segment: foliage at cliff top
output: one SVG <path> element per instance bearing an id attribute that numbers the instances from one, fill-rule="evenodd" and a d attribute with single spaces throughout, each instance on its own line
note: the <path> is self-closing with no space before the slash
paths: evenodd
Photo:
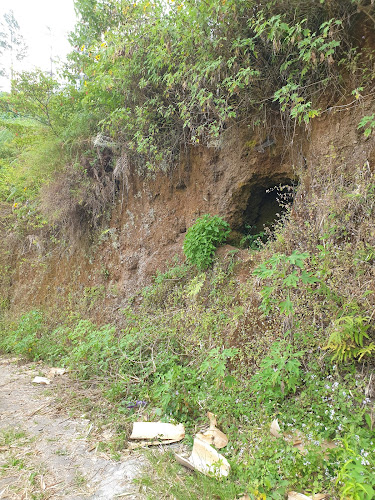
<path id="1" fill-rule="evenodd" d="M 182 147 L 199 144 L 215 145 L 222 131 L 239 121 L 260 121 L 265 112 L 279 112 L 305 123 L 320 112 L 313 106 L 328 85 L 334 85 L 339 93 L 341 84 L 339 66 L 357 55 L 347 32 L 357 13 L 357 2 L 350 0 L 261 2 L 253 0 L 232 0 L 142 1 L 134 2 L 120 1 L 76 0 L 76 8 L 82 19 L 70 40 L 76 49 L 70 56 L 70 66 L 66 74 L 80 82 L 80 105 L 87 114 L 100 112 L 100 120 L 95 126 L 122 143 L 131 157 L 149 168 L 168 168 L 178 157 Z"/>
<path id="2" fill-rule="evenodd" d="M 47 77 L 19 77 L 13 96 L 22 106 L 22 110 L 43 119 L 70 146 L 100 132 L 120 143 L 129 157 L 141 167 L 166 170 L 177 160 L 181 151 L 190 145 L 205 144 L 211 146 L 217 145 L 221 133 L 238 122 L 258 124 L 268 121 L 270 115 L 279 113 L 300 123 L 307 123 L 320 113 L 319 100 L 325 92 L 325 100 L 329 100 L 329 88 L 333 89 L 337 99 L 349 82 L 352 88 L 362 88 L 372 75 L 365 60 L 365 50 L 358 48 L 351 29 L 360 15 L 373 7 L 365 0 L 288 0 L 262 2 L 255 0 L 159 0 L 151 1 L 105 0 L 76 0 L 75 5 L 80 20 L 70 38 L 73 49 L 63 73 L 70 83 L 57 92 Z M 347 82 L 348 69 L 352 80 Z"/>

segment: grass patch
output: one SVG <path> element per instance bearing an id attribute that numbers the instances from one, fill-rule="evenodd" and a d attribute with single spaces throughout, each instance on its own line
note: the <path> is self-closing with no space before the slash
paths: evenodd
<path id="1" fill-rule="evenodd" d="M 0 480 L 4 479 L 2 493 L 8 498 L 20 498 L 24 495 L 36 500 L 43 500 L 49 498 L 50 492 L 44 491 L 41 485 L 41 481 L 45 472 L 44 467 L 39 464 L 35 465 L 33 462 L 34 455 L 30 446 L 36 438 L 30 437 L 24 430 L 14 427 L 0 430 Z"/>

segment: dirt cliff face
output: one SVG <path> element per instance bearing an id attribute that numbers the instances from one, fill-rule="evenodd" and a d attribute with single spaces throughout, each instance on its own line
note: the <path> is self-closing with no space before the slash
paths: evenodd
<path id="1" fill-rule="evenodd" d="M 302 130 L 288 146 L 282 132 L 255 134 L 247 128 L 229 130 L 215 148 L 196 147 L 183 156 L 180 166 L 171 173 L 140 175 L 130 168 L 125 172 L 109 226 L 103 229 L 92 246 L 81 243 L 74 249 L 57 247 L 49 253 L 35 245 L 27 245 L 14 253 L 11 263 L 14 272 L 8 295 L 11 309 L 20 311 L 36 307 L 53 307 L 59 311 L 69 305 L 80 303 L 83 311 L 100 322 L 109 320 L 115 311 L 123 307 L 127 299 L 152 280 L 158 269 L 162 271 L 177 257 L 183 260 L 182 247 L 186 231 L 200 215 L 207 213 L 220 215 L 229 222 L 233 230 L 242 231 L 249 226 L 261 227 L 278 209 L 271 188 L 279 184 L 291 184 L 297 181 L 297 172 L 305 176 L 304 187 L 308 189 L 308 182 L 314 182 L 314 164 L 330 166 L 330 159 L 340 157 L 348 166 L 375 162 L 374 139 L 365 140 L 357 130 L 357 125 L 363 115 L 370 111 L 358 107 L 354 109 L 331 110 L 315 121 L 309 134 Z"/>
<path id="2" fill-rule="evenodd" d="M 122 292 L 127 294 L 136 290 L 176 255 L 181 256 L 183 242 L 186 231 L 199 216 L 206 213 L 218 214 L 227 220 L 233 229 L 241 229 L 250 217 L 248 207 L 256 199 L 261 203 L 260 191 L 265 194 L 265 189 L 289 180 L 294 176 L 290 163 L 282 160 L 282 146 L 276 143 L 261 149 L 252 137 L 237 132 L 227 136 L 220 148 L 195 148 L 184 159 L 180 167 L 169 176 L 159 174 L 149 178 L 142 178 L 131 172 L 126 183 L 130 188 L 121 195 L 111 223 L 111 232 L 112 242 L 105 247 L 105 262 L 112 280 L 121 286 Z M 257 206 L 253 206 L 253 223 L 258 218 Z"/>

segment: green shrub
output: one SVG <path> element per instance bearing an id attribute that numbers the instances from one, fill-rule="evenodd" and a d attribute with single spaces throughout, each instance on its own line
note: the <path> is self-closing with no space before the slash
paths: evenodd
<path id="1" fill-rule="evenodd" d="M 141 168 L 164 169 L 178 161 L 181 148 L 201 144 L 216 144 L 222 132 L 236 120 L 261 119 L 265 106 L 277 107 L 285 117 L 307 125 L 321 110 L 315 106 L 320 94 L 339 79 L 342 65 L 333 64 L 352 49 L 353 58 L 357 53 L 348 35 L 348 20 L 354 21 L 356 6 L 352 0 L 273 2 L 254 2 L 239 0 L 192 2 L 166 2 L 161 0 L 153 2 L 124 2 L 125 7 L 118 1 L 99 2 L 94 15 L 86 0 L 77 0 L 75 6 L 82 19 L 71 36 L 72 46 L 80 48 L 69 55 L 70 65 L 66 73 L 72 84 L 65 92 L 66 98 L 61 97 L 60 110 L 68 116 L 69 128 L 84 131 L 89 120 L 81 120 L 81 116 L 104 117 L 98 125 L 106 135 L 121 141 L 132 162 Z M 77 90 L 77 76 L 83 70 L 86 77 Z"/>
<path id="2" fill-rule="evenodd" d="M 1 335 L 0 344 L 0 350 L 8 353 L 13 352 L 17 354 L 24 355 L 31 359 L 37 359 L 37 352 L 38 334 L 43 324 L 43 316 L 41 312 L 37 310 L 32 310 L 20 317 L 17 323 L 10 329 L 6 331 Z"/>
<path id="3" fill-rule="evenodd" d="M 373 454 L 370 452 L 373 442 L 358 434 L 354 435 L 352 434 L 342 439 L 342 444 L 337 453 L 337 457 L 338 461 L 344 464 L 339 470 L 337 475 L 336 484 L 339 488 L 340 498 L 349 498 L 355 500 L 369 500 L 375 497 L 375 477 L 373 472 L 375 464 Z"/>
<path id="4" fill-rule="evenodd" d="M 170 415 L 181 421 L 188 421 L 201 415 L 202 409 L 209 410 L 215 409 L 215 402 L 221 398 L 222 393 L 236 385 L 236 379 L 229 374 L 227 360 L 233 358 L 238 353 L 238 349 L 224 349 L 214 348 L 207 352 L 206 359 L 198 366 L 194 366 L 191 362 L 183 366 L 178 359 L 171 359 L 170 363 L 163 366 L 155 373 L 154 380 L 150 393 L 153 400 L 158 401 L 160 414 Z"/>
<path id="5" fill-rule="evenodd" d="M 217 247 L 226 240 L 230 232 L 229 224 L 217 215 L 213 216 L 206 214 L 198 219 L 194 225 L 188 229 L 183 246 L 184 253 L 188 261 L 199 269 L 203 270 L 209 267 L 213 261 L 213 256 Z"/>
<path id="6" fill-rule="evenodd" d="M 20 317 L 17 322 L 8 324 L 0 323 L 0 351 L 7 353 L 14 353 L 25 357 L 32 360 L 38 360 L 42 359 L 51 363 L 58 361 L 67 352 L 66 341 L 66 332 L 65 327 L 61 326 L 50 331 L 48 327 L 43 313 L 38 310 L 31 310 Z"/>
<path id="7" fill-rule="evenodd" d="M 273 343 L 269 354 L 262 360 L 260 370 L 253 378 L 254 388 L 258 393 L 260 401 L 265 400 L 273 401 L 281 399 L 291 393 L 295 393 L 297 386 L 301 383 L 302 377 L 301 362 L 298 360 L 305 354 L 301 351 L 294 353 L 291 345 L 284 340 Z"/>
<path id="8" fill-rule="evenodd" d="M 275 253 L 272 257 L 255 268 L 253 274 L 263 280 L 268 280 L 269 284 L 263 287 L 261 292 L 262 300 L 260 308 L 267 316 L 275 307 L 287 316 L 294 314 L 294 307 L 291 298 L 292 292 L 304 285 L 310 286 L 319 281 L 311 272 L 306 270 L 306 265 L 305 261 L 310 257 L 308 252 L 302 253 L 295 249 L 289 256 L 279 253 Z M 278 291 L 282 291 L 284 300 L 280 300 L 276 293 Z"/>
<path id="9" fill-rule="evenodd" d="M 71 329 L 66 329 L 67 340 L 70 345 L 69 351 L 63 359 L 63 363 L 77 371 L 80 377 L 85 379 L 91 376 L 99 375 L 106 376 L 112 361 L 119 356 L 115 334 L 115 327 L 111 325 L 105 325 L 101 327 L 97 327 L 90 320 L 81 320 Z"/>

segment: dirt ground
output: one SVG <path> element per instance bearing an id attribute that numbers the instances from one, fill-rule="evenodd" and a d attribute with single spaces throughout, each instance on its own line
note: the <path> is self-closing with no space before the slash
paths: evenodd
<path id="1" fill-rule="evenodd" d="M 32 382 L 35 376 L 41 375 L 39 366 L 31 363 L 20 365 L 17 359 L 0 358 L 0 499 L 58 499 L 81 500 L 141 499 L 146 497 L 140 491 L 140 487 L 134 483 L 134 479 L 139 478 L 146 465 L 146 459 L 140 454 L 133 454 L 114 461 L 107 456 L 98 452 L 96 446 L 88 439 L 94 425 L 86 418 L 69 418 L 69 407 L 59 411 L 55 410 L 56 383 L 53 378 L 50 385 L 38 385 Z"/>

